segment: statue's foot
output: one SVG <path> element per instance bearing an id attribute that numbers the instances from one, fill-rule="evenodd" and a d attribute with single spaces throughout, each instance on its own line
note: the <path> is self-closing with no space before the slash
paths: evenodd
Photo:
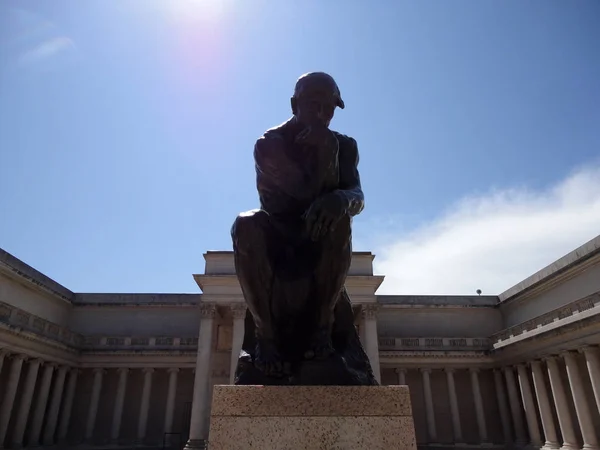
<path id="1" fill-rule="evenodd" d="M 260 370 L 267 376 L 276 377 L 282 377 L 286 374 L 290 374 L 290 364 L 284 362 L 279 353 L 273 340 L 267 339 L 259 339 L 256 344 L 256 352 L 254 364 Z"/>
<path id="2" fill-rule="evenodd" d="M 329 358 L 334 352 L 333 345 L 331 339 L 331 333 L 328 327 L 317 331 L 313 336 L 309 348 L 304 355 L 305 359 L 311 359 L 324 360 Z"/>

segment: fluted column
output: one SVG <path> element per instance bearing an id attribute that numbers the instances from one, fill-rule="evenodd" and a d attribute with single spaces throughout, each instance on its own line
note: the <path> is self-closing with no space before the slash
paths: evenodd
<path id="1" fill-rule="evenodd" d="M 119 376 L 113 411 L 113 418 L 111 428 L 111 439 L 113 443 L 118 442 L 120 432 L 124 402 L 126 391 L 129 369 L 127 368 L 119 368 L 117 370 Z"/>
<path id="2" fill-rule="evenodd" d="M 524 426 L 525 421 L 519 399 L 519 395 L 513 370 L 511 367 L 505 367 L 504 371 L 509 397 L 509 402 L 511 411 L 511 415 L 516 436 L 515 444 L 518 446 L 524 446 L 527 442 Z"/>
<path id="3" fill-rule="evenodd" d="M 2 348 L 0 348 L 0 374 L 2 371 L 3 366 L 5 359 L 5 358 L 8 354 L 8 352 L 6 349 Z"/>
<path id="4" fill-rule="evenodd" d="M 28 446 L 33 447 L 39 445 L 40 436 L 51 384 L 53 373 L 56 365 L 52 363 L 45 365 L 37 398 L 34 408 L 34 414 L 29 433 Z"/>
<path id="5" fill-rule="evenodd" d="M 590 378 L 598 411 L 600 412 L 600 348 L 595 346 L 593 347 L 586 347 L 583 349 Z"/>
<path id="6" fill-rule="evenodd" d="M 64 381 L 69 367 L 61 366 L 58 371 L 51 398 L 48 413 L 48 418 L 44 429 L 43 440 L 44 445 L 49 446 L 54 444 L 54 437 L 58 420 L 58 416 L 64 387 Z"/>
<path id="7" fill-rule="evenodd" d="M 379 354 L 378 341 L 377 320 L 378 304 L 366 304 L 362 306 L 362 312 L 365 342 L 364 343 L 366 352 L 368 357 L 375 377 L 378 382 L 381 382 Z"/>
<path id="8" fill-rule="evenodd" d="M 168 371 L 169 375 L 168 390 L 166 403 L 166 407 L 164 428 L 164 432 L 173 432 L 172 426 L 173 422 L 175 403 L 177 387 L 179 368 L 169 368 Z"/>
<path id="9" fill-rule="evenodd" d="M 147 423 L 148 416 L 149 410 L 151 389 L 152 385 L 152 375 L 155 369 L 149 368 L 143 368 L 144 377 L 144 381 L 141 401 L 140 408 L 138 426 L 138 442 L 142 443 L 146 437 Z"/>
<path id="10" fill-rule="evenodd" d="M 60 416 L 58 431 L 58 440 L 60 444 L 65 442 L 68 431 L 76 387 L 79 370 L 75 368 L 70 369 L 68 382 L 64 402 Z"/>
<path id="11" fill-rule="evenodd" d="M 240 351 L 241 351 L 244 337 L 245 326 L 246 308 L 245 303 L 236 303 L 231 305 L 232 316 L 233 320 L 232 339 L 232 345 L 230 367 L 230 383 L 234 385 L 235 377 L 235 372 L 237 367 Z"/>
<path id="12" fill-rule="evenodd" d="M 209 389 L 210 383 L 210 366 L 213 343 L 213 332 L 214 322 L 216 315 L 216 305 L 212 304 L 201 304 L 200 311 L 200 324 L 198 345 L 193 392 L 189 439 L 186 445 L 186 449 L 203 449 L 208 438 L 209 424 L 209 415 L 210 407 L 209 403 L 210 393 Z"/>
<path id="13" fill-rule="evenodd" d="M 519 364 L 517 368 L 519 383 L 524 407 L 525 411 L 530 439 L 530 444 L 534 447 L 542 447 L 542 442 L 535 404 L 530 384 L 526 366 L 523 364 Z"/>
<path id="14" fill-rule="evenodd" d="M 437 434 L 434 410 L 432 393 L 430 379 L 431 369 L 421 369 L 423 381 L 425 401 L 429 443 L 434 443 L 437 439 Z"/>
<path id="15" fill-rule="evenodd" d="M 576 414 L 578 419 L 584 444 L 583 448 L 587 450 L 596 450 L 600 448 L 597 436 L 595 431 L 590 408 L 586 394 L 583 386 L 583 382 L 578 364 L 574 353 L 570 352 L 566 352 L 563 356 L 566 364 L 567 373 L 573 397 Z"/>
<path id="16" fill-rule="evenodd" d="M 506 393 L 504 387 L 504 383 L 500 369 L 494 369 L 494 377 L 496 394 L 500 415 L 505 443 L 508 444 L 512 442 L 512 432 Z"/>
<path id="17" fill-rule="evenodd" d="M 572 416 L 567 398 L 567 393 L 561 375 L 556 357 L 551 357 L 546 359 L 547 366 L 550 384 L 555 403 L 558 420 L 563 440 L 562 450 L 574 450 L 578 449 L 577 440 L 575 433 Z"/>
<path id="18" fill-rule="evenodd" d="M 27 357 L 24 355 L 15 355 L 12 359 L 8 381 L 4 387 L 5 391 L 4 397 L 0 409 L 0 444 L 4 442 L 12 411 L 19 381 L 23 362 Z"/>
<path id="19" fill-rule="evenodd" d="M 548 449 L 557 449 L 560 447 L 552 413 L 551 405 L 546 387 L 542 365 L 541 361 L 532 361 L 531 364 L 534 387 L 536 394 L 545 440 L 544 447 Z"/>
<path id="20" fill-rule="evenodd" d="M 450 405 L 452 420 L 454 439 L 455 443 L 464 443 L 461 424 L 458 403 L 455 386 L 454 377 L 454 369 L 449 368 L 445 369 L 446 374 Z"/>
<path id="21" fill-rule="evenodd" d="M 89 407 L 86 425 L 84 438 L 86 442 L 90 442 L 92 440 L 94 431 L 100 397 L 103 381 L 104 369 L 100 368 L 94 368 L 93 371 L 94 375 L 92 391 Z"/>
<path id="22" fill-rule="evenodd" d="M 37 359 L 33 359 L 28 364 L 28 368 L 26 378 L 24 384 L 23 391 L 21 395 L 20 404 L 13 431 L 12 442 L 12 448 L 19 448 L 22 446 L 25 429 L 29 415 L 33 396 L 41 360 Z"/>
<path id="23" fill-rule="evenodd" d="M 488 441 L 487 427 L 485 417 L 485 415 L 478 376 L 479 372 L 479 368 L 470 368 L 471 383 L 475 406 L 478 427 L 479 435 L 481 443 L 487 443 Z"/>
<path id="24" fill-rule="evenodd" d="M 398 385 L 406 385 L 406 369 L 400 368 L 396 368 L 395 371 L 397 375 L 398 379 Z"/>

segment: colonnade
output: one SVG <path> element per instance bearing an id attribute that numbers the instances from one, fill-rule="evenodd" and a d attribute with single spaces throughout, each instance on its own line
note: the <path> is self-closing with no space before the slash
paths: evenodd
<path id="1" fill-rule="evenodd" d="M 80 369 L 48 362 L 22 354 L 9 355 L 6 351 L 0 354 L 0 371 L 6 360 L 10 364 L 7 384 L 3 388 L 4 392 L 2 404 L 0 408 L 0 447 L 19 448 L 25 444 L 29 447 L 48 446 L 65 442 L 67 437 L 78 377 Z M 108 370 L 115 370 L 118 374 L 118 382 L 115 396 L 110 433 L 111 442 L 117 443 L 119 439 L 128 379 L 133 370 L 141 370 L 143 374 L 143 383 L 137 427 L 137 441 L 142 444 L 146 437 L 154 371 L 159 369 L 148 368 L 134 369 L 120 367 L 115 369 L 93 368 L 93 381 L 91 394 L 85 417 L 84 442 L 91 444 L 97 422 L 98 409 L 101 396 L 107 395 L 103 391 L 103 381 Z M 179 368 L 168 368 L 168 389 L 165 407 L 164 431 L 172 432 Z M 10 442 L 5 443 L 10 422 L 11 426 Z M 19 389 L 22 393 L 16 403 L 16 394 Z M 33 398 L 37 387 L 37 395 L 34 405 Z M 25 377 L 21 375 L 22 371 L 26 371 Z"/>
<path id="2" fill-rule="evenodd" d="M 444 370 L 448 392 L 448 399 L 450 408 L 454 441 L 457 445 L 465 443 L 463 432 L 462 422 L 459 410 L 459 404 L 455 380 L 455 373 L 461 369 L 449 368 L 439 369 L 423 368 L 418 369 L 422 377 L 424 400 L 427 428 L 427 437 L 429 443 L 437 443 L 438 439 L 437 424 L 435 414 L 435 398 L 432 392 L 431 381 L 431 375 L 433 370 Z M 477 426 L 480 444 L 487 444 L 489 441 L 483 398 L 481 392 L 479 380 L 480 368 L 474 368 L 464 369 L 469 371 L 470 375 L 470 380 L 476 415 Z M 399 385 L 407 385 L 406 379 L 407 369 L 399 367 L 396 371 Z"/>
<path id="3" fill-rule="evenodd" d="M 0 448 L 5 442 L 9 425 L 12 419 L 11 441 L 9 446 L 15 448 L 22 447 L 25 441 L 30 448 L 41 445 L 48 446 L 58 442 L 64 441 L 67 435 L 77 380 L 78 370 L 72 367 L 57 364 L 30 357 L 24 354 L 10 354 L 5 350 L 0 352 L 0 372 L 4 364 L 9 364 L 8 380 L 3 387 L 3 399 L 0 409 Z M 17 389 L 22 390 L 17 406 L 16 401 Z M 20 387 L 21 372 L 27 371 Z M 50 396 L 51 383 L 54 379 L 54 388 Z M 37 395 L 34 403 L 34 394 L 37 386 Z M 29 429 L 25 429 L 29 421 Z"/>
<path id="4" fill-rule="evenodd" d="M 480 387 L 480 368 L 458 369 L 449 368 L 441 369 L 419 368 L 422 379 L 428 443 L 438 443 L 438 437 L 435 413 L 436 399 L 432 394 L 430 377 L 432 370 L 441 370 L 445 372 L 453 433 L 455 445 L 464 444 L 463 425 L 455 383 L 456 370 L 469 370 L 479 443 L 483 446 L 490 444 L 484 402 L 496 401 L 505 443 L 521 447 L 556 449 L 581 449 L 600 450 L 599 437 L 593 421 L 593 408 L 600 412 L 600 347 L 590 346 L 577 350 L 584 355 L 593 395 L 589 397 L 586 380 L 577 360 L 577 351 L 570 351 L 533 361 L 493 369 L 496 399 L 483 398 Z M 397 368 L 396 372 L 400 386 L 406 383 L 407 368 Z M 571 401 L 574 406 L 574 415 L 571 406 Z M 578 443 L 578 435 L 583 439 Z"/>
<path id="5" fill-rule="evenodd" d="M 173 424 L 179 368 L 156 369 L 148 367 L 137 369 L 120 367 L 115 369 L 93 368 L 93 381 L 91 397 L 88 408 L 85 425 L 84 442 L 91 442 L 95 431 L 99 402 L 102 391 L 104 377 L 108 370 L 116 370 L 118 374 L 118 379 L 113 408 L 110 432 L 110 442 L 118 443 L 120 436 L 124 403 L 129 377 L 134 370 L 140 370 L 143 374 L 143 382 L 138 415 L 136 441 L 140 444 L 144 443 L 147 436 L 147 428 L 154 371 L 165 369 L 168 373 L 168 388 L 164 412 L 164 432 L 173 432 Z"/>

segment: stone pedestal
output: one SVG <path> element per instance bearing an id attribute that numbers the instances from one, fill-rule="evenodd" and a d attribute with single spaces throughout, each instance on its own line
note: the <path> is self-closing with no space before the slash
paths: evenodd
<path id="1" fill-rule="evenodd" d="M 416 450 L 416 440 L 408 386 L 243 386 L 219 385 L 214 387 L 208 444 L 208 450 L 351 450 L 388 450 Z"/>

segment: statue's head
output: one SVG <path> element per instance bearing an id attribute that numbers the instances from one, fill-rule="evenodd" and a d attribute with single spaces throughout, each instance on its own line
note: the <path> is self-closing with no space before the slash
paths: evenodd
<path id="1" fill-rule="evenodd" d="M 291 99 L 291 105 L 293 114 L 300 123 L 307 125 L 318 123 L 328 126 L 333 118 L 336 107 L 344 108 L 345 106 L 341 96 L 340 91 L 334 79 L 329 75 L 323 72 L 312 72 L 303 75 L 297 80 L 293 96 Z"/>

